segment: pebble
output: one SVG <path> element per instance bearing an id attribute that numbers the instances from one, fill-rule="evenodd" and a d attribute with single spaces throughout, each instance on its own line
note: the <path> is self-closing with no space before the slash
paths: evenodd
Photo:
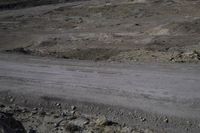
<path id="1" fill-rule="evenodd" d="M 62 105 L 60 103 L 56 103 L 56 106 L 59 107 Z"/>
<path id="2" fill-rule="evenodd" d="M 76 106 L 71 106 L 71 109 L 74 110 L 76 109 Z"/>
<path id="3" fill-rule="evenodd" d="M 149 129 L 145 129 L 144 132 L 145 133 L 153 133 L 153 131 Z"/>
<path id="4" fill-rule="evenodd" d="M 59 118 L 59 115 L 56 114 L 52 117 L 56 118 Z"/>
<path id="5" fill-rule="evenodd" d="M 28 133 L 37 133 L 37 131 L 33 129 L 30 129 Z"/>
<path id="6" fill-rule="evenodd" d="M 38 113 L 37 111 L 31 111 L 31 115 L 34 115 Z"/>
<path id="7" fill-rule="evenodd" d="M 165 120 L 164 118 L 164 122 L 167 123 L 170 121 L 166 118 Z"/>
<path id="8" fill-rule="evenodd" d="M 33 108 L 34 111 L 37 111 L 39 109 L 37 108 Z"/>
<path id="9" fill-rule="evenodd" d="M 68 111 L 67 110 L 63 110 L 61 114 L 63 117 L 67 116 L 68 115 Z"/>
<path id="10" fill-rule="evenodd" d="M 45 111 L 41 111 L 39 114 L 43 116 L 47 115 L 46 114 L 46 112 Z"/>
<path id="11" fill-rule="evenodd" d="M 99 117 L 96 121 L 96 123 L 98 126 L 102 126 L 109 125 L 110 121 L 109 122 L 105 116 L 101 116 L 103 117 Z"/>
<path id="12" fill-rule="evenodd" d="M 10 102 L 14 102 L 14 98 L 12 98 L 11 97 Z"/>
<path id="13" fill-rule="evenodd" d="M 84 127 L 85 125 L 89 124 L 89 119 L 82 117 L 75 119 L 70 121 L 69 123 L 80 127 Z"/>
<path id="14" fill-rule="evenodd" d="M 75 114 L 75 111 L 70 111 L 71 114 Z"/>
<path id="15" fill-rule="evenodd" d="M 6 105 L 0 104 L 0 108 L 4 108 L 5 106 Z"/>
<path id="16" fill-rule="evenodd" d="M 141 117 L 140 116 L 141 122 L 145 122 L 147 120 L 145 118 Z"/>
<path id="17" fill-rule="evenodd" d="M 198 125 L 199 129 L 200 127 L 200 122 Z"/>

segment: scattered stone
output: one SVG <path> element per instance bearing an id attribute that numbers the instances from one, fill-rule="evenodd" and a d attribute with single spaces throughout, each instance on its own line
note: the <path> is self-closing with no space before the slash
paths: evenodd
<path id="1" fill-rule="evenodd" d="M 127 127 L 123 127 L 121 130 L 121 133 L 131 133 L 132 131 L 132 129 Z"/>
<path id="2" fill-rule="evenodd" d="M 70 111 L 71 114 L 75 114 L 75 111 Z"/>
<path id="3" fill-rule="evenodd" d="M 198 125 L 199 129 L 200 127 L 200 122 Z"/>
<path id="4" fill-rule="evenodd" d="M 5 111 L 9 110 L 9 112 L 13 112 L 13 116 L 20 120 L 24 120 L 22 121 L 25 122 L 26 129 L 29 129 L 25 132 L 30 133 L 37 133 L 41 132 L 40 130 L 41 126 L 46 129 L 47 131 L 50 127 L 52 132 L 56 132 L 63 133 L 61 132 L 74 133 L 80 133 L 78 132 L 85 133 L 97 133 L 95 132 L 104 133 L 140 133 L 138 132 L 133 132 L 136 130 L 134 129 L 128 128 L 125 124 L 121 124 L 121 125 L 108 120 L 105 116 L 99 117 L 88 115 L 82 114 L 78 112 L 76 114 L 74 110 L 71 110 L 72 114 L 66 110 L 62 111 L 59 109 L 56 111 L 50 111 L 49 115 L 45 115 L 48 114 L 42 109 L 44 108 L 34 108 L 32 109 L 19 107 L 16 105 L 12 105 L 14 106 L 7 106 L 4 108 L 9 108 Z M 1 129 L 3 133 L 13 133 L 9 130 L 8 132 L 4 132 L 4 128 L 1 123 L 1 120 L 0 123 L 0 133 L 1 133 Z M 28 120 L 28 124 L 27 125 L 26 120 Z M 25 133 L 20 131 L 19 131 L 19 133 Z M 6 109 L 1 108 L 0 109 L 4 110 Z M 35 115 L 30 117 L 29 115 Z M 48 125 L 45 128 L 44 125 Z M 11 113 L 9 115 L 12 117 Z M 65 114 L 67 115 L 63 115 L 63 113 Z M 14 113 L 17 112 L 17 114 Z"/>
<path id="5" fill-rule="evenodd" d="M 37 108 L 33 108 L 34 111 L 37 111 L 39 109 Z"/>
<path id="6" fill-rule="evenodd" d="M 55 128 L 59 126 L 59 123 L 54 123 L 54 126 Z"/>
<path id="7" fill-rule="evenodd" d="M 135 26 L 140 26 L 140 24 L 136 23 Z"/>
<path id="8" fill-rule="evenodd" d="M 37 111 L 31 111 L 31 116 L 34 115 L 35 115 L 39 112 Z"/>
<path id="9" fill-rule="evenodd" d="M 145 133 L 153 133 L 153 131 L 149 129 L 145 129 L 144 132 Z"/>
<path id="10" fill-rule="evenodd" d="M 54 118 L 57 118 L 61 117 L 57 114 L 53 115 Z"/>
<path id="11" fill-rule="evenodd" d="M 15 101 L 14 100 L 16 99 L 12 98 L 10 100 L 11 103 Z"/>
<path id="12" fill-rule="evenodd" d="M 141 122 L 145 122 L 147 120 L 145 118 L 141 118 Z"/>
<path id="13" fill-rule="evenodd" d="M 56 103 L 56 106 L 59 107 L 62 105 L 60 103 Z"/>
<path id="14" fill-rule="evenodd" d="M 81 131 L 83 129 L 81 127 L 68 123 L 66 123 L 64 127 L 65 131 L 70 132 L 71 133 L 72 131 L 72 133 L 77 131 Z"/>
<path id="15" fill-rule="evenodd" d="M 170 121 L 166 118 L 165 120 L 164 118 L 164 122 L 167 123 Z"/>
<path id="16" fill-rule="evenodd" d="M 63 110 L 61 114 L 63 117 L 68 116 L 68 111 L 67 110 Z"/>
<path id="17" fill-rule="evenodd" d="M 71 106 L 71 109 L 74 110 L 77 108 L 75 106 Z"/>
<path id="18" fill-rule="evenodd" d="M 46 114 L 46 112 L 45 111 L 41 111 L 38 113 L 42 116 L 45 116 Z"/>
<path id="19" fill-rule="evenodd" d="M 103 133 L 115 133 L 115 132 L 114 128 L 113 128 L 106 126 L 103 131 Z"/>
<path id="20" fill-rule="evenodd" d="M 21 123 L 13 118 L 11 114 L 0 112 L 0 129 L 1 133 L 24 133 L 26 132 L 25 129 Z"/>
<path id="21" fill-rule="evenodd" d="M 25 108 L 23 108 L 21 112 L 24 113 L 28 112 L 29 111 Z"/>
<path id="22" fill-rule="evenodd" d="M 105 116 L 101 116 L 103 117 L 99 117 L 96 121 L 96 124 L 99 126 L 108 126 L 113 124 L 114 123 L 108 120 L 107 119 Z"/>
<path id="23" fill-rule="evenodd" d="M 190 126 L 193 124 L 189 121 L 186 121 L 186 123 Z"/>
<path id="24" fill-rule="evenodd" d="M 37 131 L 31 128 L 28 133 L 37 133 Z"/>
<path id="25" fill-rule="evenodd" d="M 6 105 L 0 104 L 0 108 L 4 108 L 5 106 Z"/>
<path id="26" fill-rule="evenodd" d="M 75 119 L 70 121 L 69 123 L 80 127 L 84 127 L 85 125 L 89 124 L 89 119 L 82 117 Z"/>

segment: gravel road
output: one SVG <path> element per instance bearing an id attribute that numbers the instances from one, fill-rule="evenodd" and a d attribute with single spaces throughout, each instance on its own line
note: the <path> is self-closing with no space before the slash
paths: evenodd
<path id="1" fill-rule="evenodd" d="M 144 64 L 140 63 L 130 64 L 121 64 L 100 62 L 78 61 L 59 59 L 43 57 L 44 58 L 38 57 L 13 54 L 0 54 L 0 92 L 2 99 L 5 92 L 9 92 L 9 94 L 15 94 L 11 100 L 12 103 L 16 99 L 16 96 L 23 96 L 24 99 L 28 99 L 32 102 L 37 101 L 41 99 L 52 100 L 52 99 L 57 100 L 61 99 L 63 101 L 72 100 L 79 103 L 102 104 L 109 106 L 113 106 L 131 109 L 138 109 L 150 113 L 160 114 L 164 116 L 171 116 L 198 121 L 200 115 L 199 111 L 200 107 L 199 105 L 200 85 L 200 69 L 199 64 L 161 64 Z"/>
<path id="2" fill-rule="evenodd" d="M 51 58 L 40 58 L 29 56 L 25 57 L 20 55 L 12 55 L 2 54 L 0 58 L 0 77 L 1 91 L 9 90 L 21 94 L 25 93 L 34 95 L 38 97 L 49 96 L 59 97 L 65 99 L 71 99 L 88 102 L 97 103 L 102 103 L 112 105 L 123 106 L 129 108 L 139 108 L 143 110 L 160 112 L 175 115 L 187 117 L 199 117 L 199 101 L 200 89 L 199 91 L 200 83 L 200 69 L 199 65 L 174 64 L 164 65 L 136 64 L 128 65 L 118 64 L 94 63 L 85 61 L 81 62 L 72 61 L 58 60 Z"/>

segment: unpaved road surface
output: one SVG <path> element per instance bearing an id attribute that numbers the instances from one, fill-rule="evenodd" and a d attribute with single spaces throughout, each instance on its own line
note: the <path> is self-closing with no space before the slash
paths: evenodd
<path id="1" fill-rule="evenodd" d="M 35 57 L 29 56 L 10 54 L 1 54 L 0 59 L 0 89 L 2 97 L 7 93 L 12 94 L 16 99 L 21 96 L 25 99 L 32 99 L 32 103 L 44 98 L 49 99 L 62 99 L 62 101 L 72 100 L 78 102 L 96 104 L 103 104 L 111 106 L 116 106 L 129 109 L 139 109 L 148 112 L 160 114 L 167 116 L 171 116 L 194 120 L 199 120 L 200 112 L 199 98 L 200 94 L 200 69 L 199 64 L 193 64 L 189 65 L 177 64 L 162 65 L 156 64 L 109 64 L 101 62 L 97 63 L 85 61 L 68 61 L 60 59 Z"/>

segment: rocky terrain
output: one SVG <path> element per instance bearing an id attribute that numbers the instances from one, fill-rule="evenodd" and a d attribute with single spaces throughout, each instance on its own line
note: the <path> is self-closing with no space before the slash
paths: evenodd
<path id="1" fill-rule="evenodd" d="M 57 106 L 57 109 L 53 110 L 41 108 L 28 108 L 22 107 L 15 105 L 7 105 L 7 106 L 3 104 L 0 105 L 0 133 L 154 133 L 153 130 L 147 129 L 139 129 L 131 127 L 127 127 L 126 125 L 121 125 L 115 122 L 108 120 L 105 116 L 93 115 L 89 115 L 81 113 L 77 111 L 75 106 L 71 106 L 69 110 L 65 110 L 61 109 L 61 107 L 59 103 L 58 103 L 54 106 Z"/>
<path id="2" fill-rule="evenodd" d="M 97 61 L 131 63 L 135 62 L 158 63 L 200 63 L 200 0 L 0 0 L 0 53 L 19 53 L 23 55 L 29 55 L 62 58 L 64 59 Z M 31 107 L 25 106 L 20 106 L 13 103 L 14 99 L 10 98 L 9 102 L 13 104 L 0 103 L 0 133 L 61 133 L 65 132 L 74 133 L 149 133 L 159 132 L 162 129 L 173 132 L 173 128 L 178 128 L 177 131 L 184 132 L 197 132 L 199 129 L 199 120 L 189 120 L 173 118 L 172 123 L 169 118 L 162 115 L 159 117 L 152 115 L 136 115 L 136 124 L 128 125 L 119 122 L 104 116 L 96 111 L 93 115 L 88 112 L 88 114 L 77 110 L 78 106 L 71 106 L 66 109 L 61 107 L 60 103 L 56 103 L 54 109 L 39 106 Z M 153 129 L 145 128 L 155 121 L 155 126 Z M 198 75 L 196 78 L 187 80 L 189 83 L 198 81 Z M 199 99 L 195 99 L 196 102 L 190 106 L 198 107 L 198 103 Z M 136 126 L 144 124 L 148 120 L 149 123 L 144 126 Z M 0 81 L 5 78 L 0 74 Z M 143 97 L 148 99 L 149 97 L 145 95 Z M 176 101 L 175 95 L 172 99 Z M 157 127 L 159 131 L 154 131 Z"/>
<path id="3" fill-rule="evenodd" d="M 200 58 L 200 15 L 199 17 L 200 11 L 199 0 L 121 0 L 109 0 L 105 1 L 91 0 L 89 1 L 76 1 L 59 4 L 40 6 L 29 8 L 14 10 L 4 10 L 0 12 L 0 34 L 1 38 L 0 47 L 1 51 L 17 52 L 25 54 L 28 54 L 44 56 L 52 56 L 69 59 L 92 60 L 98 61 L 99 60 L 126 62 L 140 61 L 143 62 L 199 62 Z"/>

